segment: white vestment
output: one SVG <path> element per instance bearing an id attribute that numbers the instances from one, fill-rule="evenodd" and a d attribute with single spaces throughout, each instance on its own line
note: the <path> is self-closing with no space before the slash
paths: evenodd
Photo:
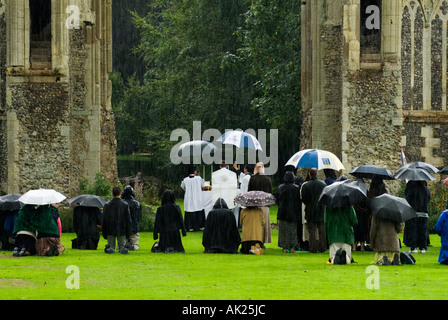
<path id="1" fill-rule="evenodd" d="M 237 195 L 237 177 L 236 173 L 231 171 L 226 168 L 222 168 L 212 174 L 212 202 L 214 203 L 220 198 L 224 199 L 229 209 L 235 208 L 234 200 Z"/>
<path id="2" fill-rule="evenodd" d="M 185 191 L 184 202 L 184 212 L 193 212 L 200 211 L 204 209 L 202 198 L 202 187 L 204 184 L 204 180 L 198 176 L 190 175 L 183 180 L 181 184 L 182 189 Z"/>

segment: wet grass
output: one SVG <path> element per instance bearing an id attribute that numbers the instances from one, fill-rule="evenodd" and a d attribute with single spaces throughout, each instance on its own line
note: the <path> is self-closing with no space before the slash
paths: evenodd
<path id="1" fill-rule="evenodd" d="M 328 253 L 314 254 L 308 253 L 282 254 L 277 246 L 277 230 L 273 230 L 273 243 L 268 244 L 263 256 L 237 254 L 231 255 L 203 254 L 202 232 L 192 232 L 182 239 L 186 254 L 156 254 L 149 252 L 153 244 L 152 233 L 141 233 L 141 250 L 124 255 L 117 253 L 110 255 L 104 253 L 105 240 L 101 239 L 98 251 L 86 251 L 71 249 L 71 239 L 75 238 L 75 234 L 63 234 L 62 241 L 69 251 L 57 257 L 31 257 L 13 258 L 11 252 L 0 251 L 0 299 L 17 300 L 101 300 L 105 299 L 124 300 L 281 300 L 319 299 L 370 300 L 398 299 L 402 300 L 419 299 L 447 299 L 448 276 L 447 267 L 437 263 L 441 239 L 435 235 L 430 236 L 432 245 L 425 254 L 415 254 L 417 265 L 379 266 L 373 274 L 367 269 L 374 257 L 374 252 L 353 252 L 355 264 L 341 266 L 326 264 Z M 66 272 L 67 266 L 75 266 L 79 268 L 80 289 L 68 290 L 65 283 L 71 274 Z M 378 275 L 379 289 L 369 289 L 366 284 L 373 275 Z"/>

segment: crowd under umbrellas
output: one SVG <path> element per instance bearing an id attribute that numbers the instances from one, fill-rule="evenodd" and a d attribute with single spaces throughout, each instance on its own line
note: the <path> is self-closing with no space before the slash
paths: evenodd
<path id="1" fill-rule="evenodd" d="M 375 263 L 384 264 L 393 264 L 406 263 L 407 252 L 400 252 L 398 236 L 402 224 L 411 226 L 411 221 L 424 217 L 425 211 L 416 207 L 407 199 L 394 196 L 382 190 L 374 194 L 370 193 L 373 183 L 391 180 L 406 180 L 408 186 L 417 181 L 425 189 L 427 181 L 435 181 L 434 173 L 448 174 L 448 166 L 440 170 L 430 164 L 422 162 L 415 162 L 400 167 L 394 174 L 389 169 L 374 165 L 366 164 L 355 168 L 349 173 L 355 179 L 339 179 L 324 186 L 323 182 L 316 185 L 319 191 L 311 202 L 305 203 L 305 196 L 300 200 L 303 212 L 312 207 L 321 208 L 324 214 L 322 220 L 316 222 L 316 233 L 326 228 L 327 235 L 318 238 L 328 240 L 325 248 L 309 252 L 323 252 L 330 248 L 330 256 L 327 263 L 342 264 L 354 262 L 350 252 L 356 248 L 355 226 L 359 224 L 362 217 L 357 208 L 363 203 L 365 209 L 370 215 L 368 221 L 369 228 L 379 228 L 377 233 L 381 235 L 382 229 L 395 230 L 396 237 L 388 240 L 392 243 L 390 250 L 382 240 L 373 245 L 372 233 L 360 242 L 371 245 L 370 249 L 376 252 Z M 37 254 L 50 256 L 63 253 L 65 249 L 60 240 L 60 219 L 55 204 L 67 200 L 65 196 L 54 190 L 40 189 L 30 191 L 23 195 L 8 195 L 0 198 L 0 210 L 14 212 L 14 216 L 7 219 L 15 221 L 15 226 L 12 230 L 10 221 L 7 228 L 16 241 L 13 251 L 14 256 Z M 220 197 L 211 212 L 225 213 L 229 218 L 233 212 L 228 208 L 238 204 L 240 213 L 235 227 L 242 228 L 242 238 L 232 236 L 239 246 L 242 243 L 249 229 L 254 234 L 263 234 L 257 229 L 269 223 L 261 209 L 271 206 L 276 203 L 280 206 L 278 196 L 262 190 L 246 190 L 234 198 L 232 203 L 226 203 Z M 77 237 L 72 244 L 73 248 L 96 250 L 98 245 L 101 208 L 107 203 L 103 198 L 92 195 L 80 195 L 66 201 L 74 207 L 74 225 Z M 315 149 L 305 149 L 294 154 L 285 166 L 310 169 L 310 175 L 306 180 L 313 180 L 317 175 L 311 176 L 311 171 L 324 171 L 329 169 L 337 172 L 346 169 L 341 161 L 331 152 Z M 296 237 L 299 244 L 288 247 L 281 246 L 284 252 L 308 251 L 302 244 L 307 242 L 305 229 L 311 227 L 315 222 L 304 218 L 308 215 L 302 212 L 297 224 L 282 224 L 278 234 L 297 229 Z M 249 143 L 247 138 L 238 140 L 235 135 L 221 136 L 222 143 L 231 143 L 242 147 L 258 149 L 259 145 L 253 142 Z M 245 253 L 262 254 L 264 241 L 254 241 L 250 238 L 245 239 L 253 242 Z M 213 149 L 208 142 L 201 141 L 197 143 L 181 146 L 184 148 Z M 213 242 L 209 236 L 226 230 L 216 232 L 209 233 L 213 219 L 209 219 L 209 227 L 204 230 L 204 244 Z M 302 181 L 297 188 L 288 188 L 302 197 L 309 181 Z M 426 247 L 419 244 L 410 246 L 413 254 L 418 247 L 423 254 Z M 337 235 L 336 225 L 347 231 L 343 238 Z M 38 221 L 24 222 L 24 217 L 30 217 L 39 216 Z M 238 223 L 244 218 L 249 222 L 246 229 Z M 176 205 L 171 201 L 168 205 L 178 212 Z M 365 179 L 372 180 L 371 188 L 365 183 Z M 78 221 L 88 221 L 89 228 Z M 219 226 L 218 218 L 212 223 Z M 182 221 L 179 228 L 186 228 Z M 207 253 L 216 249 L 206 249 Z M 283 184 L 292 183 L 290 179 Z M 235 228 L 231 231 L 235 236 Z"/>
<path id="2" fill-rule="evenodd" d="M 59 212 L 57 205 L 66 200 L 68 204 L 74 206 L 74 212 L 73 223 L 75 231 L 83 230 L 81 234 L 90 228 L 86 223 L 91 217 L 95 217 L 94 228 L 98 234 L 97 226 L 101 224 L 94 213 L 104 206 L 107 200 L 95 195 L 81 195 L 67 200 L 66 196 L 59 192 L 53 189 L 32 189 L 24 194 L 10 194 L 0 197 L 1 236 L 0 238 L 1 250 L 13 251 L 13 256 L 18 257 L 34 255 L 47 256 L 57 256 L 64 253 L 66 249 L 60 240 L 62 232 L 62 226 Z M 77 225 L 83 225 L 79 228 Z M 99 237 L 96 240 L 98 243 Z"/>

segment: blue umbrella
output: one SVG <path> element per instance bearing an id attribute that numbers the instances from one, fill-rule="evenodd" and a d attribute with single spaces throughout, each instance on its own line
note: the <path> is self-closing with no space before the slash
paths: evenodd
<path id="1" fill-rule="evenodd" d="M 303 168 L 315 168 L 319 170 L 326 169 L 332 169 L 337 171 L 345 169 L 345 168 L 339 159 L 332 153 L 324 150 L 314 149 L 306 149 L 298 152 L 291 157 L 285 166 L 293 166 L 296 168 L 302 167 Z"/>

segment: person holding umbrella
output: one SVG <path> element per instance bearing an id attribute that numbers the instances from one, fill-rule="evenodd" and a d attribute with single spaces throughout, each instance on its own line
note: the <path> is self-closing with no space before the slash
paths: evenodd
<path id="1" fill-rule="evenodd" d="M 251 254 L 250 253 L 259 255 L 264 253 L 262 248 L 263 244 L 263 227 L 266 222 L 264 218 L 262 207 L 266 207 L 275 204 L 275 198 L 272 194 L 261 191 L 250 191 L 248 192 L 239 194 L 234 201 L 236 204 L 240 204 L 244 208 L 241 212 L 240 219 L 242 228 L 241 245 L 240 253 L 241 252 L 245 254 Z"/>
<path id="2" fill-rule="evenodd" d="M 309 181 L 303 184 L 301 191 L 302 200 L 305 205 L 305 220 L 306 218 L 309 234 L 309 251 L 313 253 L 324 252 L 327 250 L 327 242 L 324 221 L 324 206 L 319 203 L 319 198 L 323 190 L 326 186 L 325 182 L 317 178 L 318 171 L 316 168 L 312 168 L 309 172 Z"/>
<path id="3" fill-rule="evenodd" d="M 403 239 L 405 245 L 411 248 L 410 253 L 417 253 L 417 246 L 421 253 L 425 253 L 427 245 L 428 216 L 428 204 L 430 200 L 430 191 L 425 181 L 408 181 L 405 190 L 405 197 L 408 202 L 414 209 L 417 213 L 418 217 L 408 220 L 405 224 Z"/>
<path id="4" fill-rule="evenodd" d="M 400 265 L 399 255 L 400 251 L 400 242 L 398 236 L 402 229 L 402 223 L 417 216 L 416 212 L 409 204 L 406 199 L 387 194 L 382 195 L 374 198 L 368 199 L 367 203 L 373 214 L 370 235 L 370 241 L 372 248 L 375 253 L 375 259 L 371 264 L 390 265 Z"/>
<path id="5" fill-rule="evenodd" d="M 352 204 L 357 203 L 367 197 L 367 186 L 364 182 L 357 180 L 344 180 L 338 181 L 324 188 L 319 199 L 320 204 L 325 205 L 324 222 L 327 235 L 327 239 L 330 246 L 330 258 L 328 263 L 333 264 L 344 264 L 352 262 L 351 253 L 352 246 L 354 242 L 354 232 L 353 227 L 358 223 L 356 214 Z"/>
<path id="6" fill-rule="evenodd" d="M 255 166 L 253 174 L 249 181 L 248 187 L 248 191 L 261 191 L 272 194 L 272 184 L 271 180 L 265 173 L 264 165 L 262 162 L 258 162 Z M 265 223 L 263 225 L 263 236 L 262 240 L 263 244 L 272 242 L 271 225 L 270 220 L 269 207 L 260 207 L 263 212 L 263 219 Z"/>

